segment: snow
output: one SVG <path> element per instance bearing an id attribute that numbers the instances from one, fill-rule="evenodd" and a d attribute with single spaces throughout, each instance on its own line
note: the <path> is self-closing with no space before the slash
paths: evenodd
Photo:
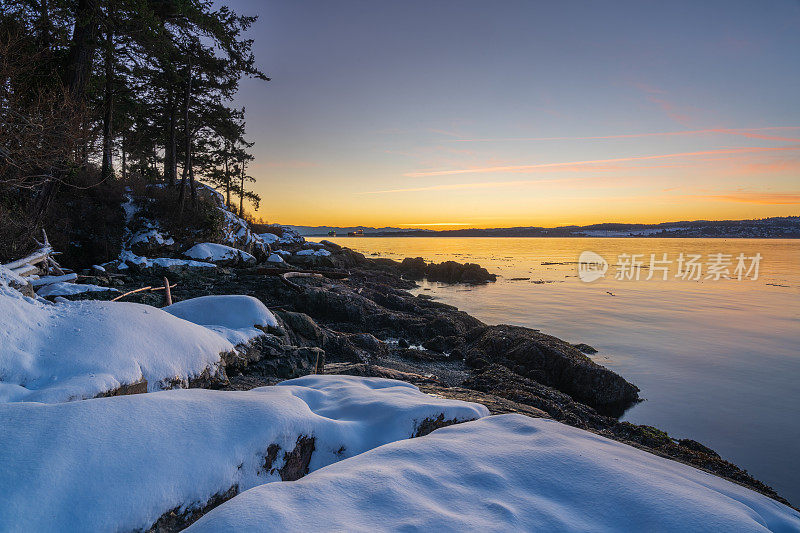
<path id="1" fill-rule="evenodd" d="M 220 354 L 235 349 L 234 343 L 227 339 L 245 335 L 239 330 L 226 331 L 222 325 L 209 328 L 181 319 L 165 311 L 150 306 L 124 302 L 87 301 L 67 302 L 51 305 L 32 300 L 0 282 L 0 402 L 27 401 L 54 403 L 93 397 L 101 393 L 146 379 L 150 391 L 179 385 L 186 386 L 188 380 L 208 370 L 215 371 L 221 362 Z M 228 309 L 242 309 L 244 313 L 252 312 L 252 304 L 231 304 Z"/>
<path id="2" fill-rule="evenodd" d="M 794 532 L 800 530 L 800 513 L 753 491 L 693 468 L 554 421 L 513 414 L 495 416 L 438 430 L 423 438 L 394 442 L 316 471 L 300 481 L 265 484 L 249 490 L 211 511 L 187 530 L 194 533 L 224 531 L 493 531 L 680 531 Z"/>
<path id="3" fill-rule="evenodd" d="M 298 251 L 295 255 L 302 256 L 330 256 L 332 252 L 322 249 L 318 250 L 307 249 Z"/>
<path id="4" fill-rule="evenodd" d="M 125 214 L 125 218 L 126 224 L 129 224 L 132 220 L 134 216 L 139 210 L 139 209 L 136 205 L 134 200 L 131 194 L 124 194 L 125 202 L 121 204 Z"/>
<path id="5" fill-rule="evenodd" d="M 64 282 L 57 282 L 42 287 L 36 291 L 36 295 L 43 297 L 63 296 L 79 294 L 87 292 L 102 292 L 107 291 L 120 292 L 114 288 L 101 286 L 90 284 L 80 284 Z"/>
<path id="6" fill-rule="evenodd" d="M 92 265 L 92 269 L 93 269 L 99 272 L 104 273 L 106 272 L 106 270 L 103 266 L 99 265 Z"/>
<path id="7" fill-rule="evenodd" d="M 184 256 L 208 262 L 239 260 L 247 262 L 255 262 L 255 257 L 248 253 L 233 247 L 214 243 L 201 243 L 193 246 L 188 250 L 183 253 Z"/>
<path id="8" fill-rule="evenodd" d="M 278 235 L 276 235 L 272 233 L 263 233 L 258 235 L 263 241 L 264 243 L 268 244 L 272 244 L 278 241 L 279 239 Z"/>
<path id="9" fill-rule="evenodd" d="M 132 237 L 128 243 L 128 247 L 138 243 L 153 243 L 159 245 L 165 245 L 169 246 L 174 244 L 176 242 L 170 237 L 165 237 L 157 228 L 149 228 L 138 232 Z"/>
<path id="10" fill-rule="evenodd" d="M 150 268 L 154 266 L 158 266 L 163 268 L 167 268 L 173 266 L 182 266 L 200 268 L 214 268 L 217 266 L 212 263 L 190 260 L 167 258 L 159 258 L 151 259 L 141 256 L 135 254 L 129 250 L 124 250 L 120 253 L 119 258 L 123 263 L 118 266 L 118 269 L 124 269 L 129 267 L 127 265 L 123 267 L 123 264 L 127 264 L 137 266 L 140 268 Z"/>
<path id="11" fill-rule="evenodd" d="M 285 262 L 282 256 L 276 253 L 272 253 L 267 259 L 268 262 L 281 263 L 285 263 Z"/>
<path id="12" fill-rule="evenodd" d="M 389 442 L 411 437 L 420 422 L 426 418 L 473 419 L 488 414 L 484 406 L 430 396 L 405 383 L 382 379 L 341 376 L 312 376 L 250 391 L 176 390 L 58 404 L 0 404 L 3 430 L 0 434 L 0 529 L 18 531 L 121 531 L 146 530 L 165 512 L 204 504 L 209 498 L 236 485 L 242 490 L 281 479 L 277 470 L 284 465 L 284 452 L 292 450 L 302 435 L 315 438 L 310 472 Z M 263 468 L 270 444 L 281 446 L 271 469 Z M 315 509 L 303 508 L 295 511 L 314 513 Z"/>
<path id="13" fill-rule="evenodd" d="M 274 316 L 261 301 L 251 296 L 241 295 L 210 295 L 182 301 L 163 308 L 163 310 L 177 317 L 206 327 L 217 332 L 234 344 L 243 344 L 258 336 L 263 335 L 263 330 L 258 328 L 277 328 L 278 324 Z"/>

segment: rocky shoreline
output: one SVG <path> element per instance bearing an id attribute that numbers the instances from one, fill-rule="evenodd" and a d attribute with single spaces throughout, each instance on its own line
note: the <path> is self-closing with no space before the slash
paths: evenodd
<path id="1" fill-rule="evenodd" d="M 242 294 L 257 297 L 273 311 L 281 327 L 256 340 L 243 354 L 232 355 L 218 374 L 193 382 L 189 386 L 230 390 L 246 390 L 318 371 L 326 373 L 386 377 L 414 383 L 425 392 L 447 398 L 466 400 L 486 405 L 493 414 L 519 413 L 534 417 L 551 418 L 724 477 L 789 505 L 771 488 L 705 446 L 691 439 L 675 439 L 656 428 L 618 421 L 623 410 L 639 400 L 639 388 L 612 371 L 592 361 L 584 352 L 592 351 L 589 345 L 574 345 L 532 329 L 506 325 L 490 326 L 454 307 L 422 295 L 414 296 L 408 292 L 421 277 L 449 282 L 486 283 L 495 277 L 479 266 L 449 262 L 431 266 L 419 258 L 399 262 L 372 258 L 323 240 L 328 255 L 291 255 L 280 269 L 243 265 L 212 269 L 177 267 L 132 268 L 120 274 L 111 271 L 86 278 L 85 282 L 114 286 L 123 292 L 153 283 L 164 276 L 178 285 L 173 294 L 179 300 L 211 294 Z M 131 295 L 125 300 L 162 306 L 163 295 L 144 292 Z M 315 272 L 287 279 L 277 273 L 300 269 Z M 101 297 L 96 293 L 91 296 L 77 295 L 71 298 Z"/>

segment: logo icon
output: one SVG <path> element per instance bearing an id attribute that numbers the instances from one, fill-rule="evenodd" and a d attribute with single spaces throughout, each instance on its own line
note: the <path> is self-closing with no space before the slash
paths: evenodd
<path id="1" fill-rule="evenodd" d="M 609 266 L 607 262 L 602 256 L 592 251 L 584 251 L 579 255 L 578 270 L 578 276 L 580 280 L 587 283 L 592 282 L 604 277 L 607 271 Z"/>

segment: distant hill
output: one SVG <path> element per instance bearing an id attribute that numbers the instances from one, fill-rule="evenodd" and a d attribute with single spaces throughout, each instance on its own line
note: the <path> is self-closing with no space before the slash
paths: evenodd
<path id="1" fill-rule="evenodd" d="M 376 228 L 361 226 L 352 227 L 300 226 L 290 226 L 305 236 L 325 236 L 333 229 L 340 237 L 358 229 L 363 230 L 365 236 L 399 237 L 403 236 L 450 237 L 629 237 L 718 238 L 800 238 L 800 216 L 791 216 L 746 220 L 709 221 L 704 220 L 669 222 L 653 224 L 606 223 L 581 226 L 563 226 L 550 228 L 529 226 L 521 227 L 478 229 L 478 228 L 447 230 L 405 229 L 392 227 Z"/>
<path id="2" fill-rule="evenodd" d="M 357 230 L 362 230 L 365 234 L 370 233 L 375 233 L 388 234 L 398 232 L 404 232 L 409 231 L 408 228 L 386 227 L 379 228 L 362 226 L 345 227 L 323 226 L 297 226 L 289 225 L 302 236 L 327 236 L 330 231 L 335 231 L 340 236 L 344 236 L 349 232 L 353 232 Z M 426 232 L 429 230 L 414 230 L 417 231 Z"/>

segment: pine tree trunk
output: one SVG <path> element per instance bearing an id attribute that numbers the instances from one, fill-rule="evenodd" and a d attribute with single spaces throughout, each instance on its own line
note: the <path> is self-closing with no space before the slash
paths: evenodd
<path id="1" fill-rule="evenodd" d="M 73 98 L 77 101 L 83 101 L 91 71 L 92 61 L 96 46 L 97 37 L 99 33 L 100 11 L 98 0 L 77 0 L 75 11 L 75 22 L 65 70 L 65 81 Z"/>
<path id="2" fill-rule="evenodd" d="M 240 197 L 239 208 L 239 216 L 243 218 L 243 210 L 244 188 L 245 175 L 244 170 L 244 164 L 243 164 L 240 171 L 240 188 L 239 193 Z"/>
<path id="3" fill-rule="evenodd" d="M 230 208 L 231 202 L 231 182 L 229 166 L 229 161 L 227 152 L 224 157 L 225 186 L 226 192 L 226 206 Z M 226 153 L 227 151 L 227 142 L 226 144 Z"/>
<path id="4" fill-rule="evenodd" d="M 179 199 L 179 203 L 181 211 L 183 210 L 185 198 L 185 192 L 186 182 L 189 176 L 189 170 L 192 164 L 191 157 L 191 145 L 189 115 L 189 111 L 191 96 L 191 77 L 192 73 L 191 56 L 188 57 L 189 62 L 187 66 L 187 73 L 185 87 L 183 114 L 184 125 L 184 164 L 180 186 Z"/>
<path id="5" fill-rule="evenodd" d="M 176 128 L 177 117 L 176 116 L 176 109 L 174 91 L 173 85 L 170 82 L 168 94 L 168 107 L 169 119 L 168 136 L 165 149 L 165 176 L 170 187 L 174 187 L 177 174 L 177 151 Z"/>
<path id="6" fill-rule="evenodd" d="M 101 173 L 103 180 L 113 176 L 113 79 L 114 71 L 113 67 L 114 51 L 113 32 L 109 30 L 106 34 L 105 65 L 105 78 L 103 104 L 104 108 L 103 121 L 103 151 Z"/>

